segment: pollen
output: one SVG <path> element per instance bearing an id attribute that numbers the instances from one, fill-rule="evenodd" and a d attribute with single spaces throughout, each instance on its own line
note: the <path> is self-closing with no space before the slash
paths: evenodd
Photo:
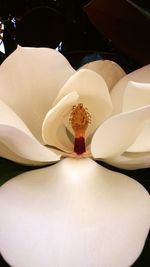
<path id="1" fill-rule="evenodd" d="M 74 105 L 71 112 L 69 120 L 70 124 L 71 122 L 72 129 L 73 129 L 75 133 L 75 137 L 84 137 L 85 135 L 86 130 L 88 126 L 91 122 L 91 117 L 90 113 L 89 113 L 87 108 L 84 108 L 83 104 L 81 103 L 77 104 L 79 105 Z"/>
<path id="2" fill-rule="evenodd" d="M 69 121 L 75 134 L 74 148 L 74 152 L 75 152 L 79 155 L 85 152 L 85 133 L 88 127 L 88 126 L 91 122 L 91 117 L 90 113 L 89 113 L 87 108 L 84 107 L 82 103 L 80 103 L 78 104 L 73 106 L 72 111 L 71 110 Z"/>

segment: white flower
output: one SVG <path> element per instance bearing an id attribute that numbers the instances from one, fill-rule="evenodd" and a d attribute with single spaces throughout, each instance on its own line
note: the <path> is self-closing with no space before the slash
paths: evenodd
<path id="1" fill-rule="evenodd" d="M 93 159 L 102 160 L 116 166 L 131 169 L 146 167 L 150 167 L 150 143 L 149 139 L 150 127 L 150 83 L 150 65 L 126 75 L 118 65 L 110 61 L 100 61 L 88 64 L 76 72 L 61 54 L 54 50 L 43 48 L 23 48 L 19 47 L 3 63 L 0 70 L 0 152 L 1 156 L 20 163 L 41 166 L 57 162 L 53 165 L 25 173 L 12 179 L 1 187 L 0 196 L 0 249 L 2 254 L 12 267 L 71 267 L 97 267 L 121 267 L 130 266 L 141 253 L 150 225 L 150 204 L 148 192 L 138 183 L 125 175 L 108 170 L 97 164 Z"/>

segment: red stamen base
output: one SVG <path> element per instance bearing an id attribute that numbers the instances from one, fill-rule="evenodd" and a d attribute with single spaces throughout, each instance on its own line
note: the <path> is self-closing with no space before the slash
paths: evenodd
<path id="1" fill-rule="evenodd" d="M 85 144 L 85 140 L 84 137 L 77 137 L 79 138 L 76 137 L 74 141 L 74 152 L 79 155 L 83 154 L 86 150 Z"/>

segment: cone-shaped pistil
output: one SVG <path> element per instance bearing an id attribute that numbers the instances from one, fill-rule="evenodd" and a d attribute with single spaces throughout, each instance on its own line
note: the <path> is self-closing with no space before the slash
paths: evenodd
<path id="1" fill-rule="evenodd" d="M 69 120 L 73 129 L 75 134 L 74 145 L 74 152 L 80 155 L 85 152 L 86 152 L 85 137 L 85 133 L 87 129 L 89 123 L 91 123 L 91 116 L 88 111 L 87 108 L 84 108 L 82 103 L 80 103 L 74 106 L 73 107 L 70 115 L 70 119 Z"/>

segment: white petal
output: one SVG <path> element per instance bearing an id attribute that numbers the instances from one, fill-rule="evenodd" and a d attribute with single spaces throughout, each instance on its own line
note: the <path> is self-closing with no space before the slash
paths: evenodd
<path id="1" fill-rule="evenodd" d="M 86 64 L 81 67 L 80 69 L 90 69 L 96 72 L 103 77 L 107 85 L 109 90 L 124 76 L 125 76 L 125 73 L 123 69 L 116 63 L 112 61 L 108 60 L 98 60 Z"/>
<path id="2" fill-rule="evenodd" d="M 51 146 L 54 146 L 65 152 L 69 153 L 73 152 L 73 145 L 69 139 L 66 132 L 65 121 L 66 118 L 70 113 L 72 109 L 72 106 L 76 104 L 79 96 L 76 92 L 72 92 L 62 98 L 47 114 L 44 120 L 42 129 L 42 133 L 43 139 L 45 143 Z"/>
<path id="3" fill-rule="evenodd" d="M 150 105 L 145 107 L 124 113 L 119 114 L 112 117 L 107 120 L 98 128 L 93 137 L 91 145 L 91 149 L 92 155 L 96 158 L 105 158 L 114 157 L 120 155 L 130 147 L 141 132 L 146 122 L 150 120 Z"/>
<path id="4" fill-rule="evenodd" d="M 2 157 L 15 162 L 26 165 L 33 165 L 31 166 L 36 165 L 34 166 L 39 165 L 41 166 L 46 164 L 43 164 L 45 163 L 35 161 L 31 160 L 33 161 L 23 158 L 10 150 L 10 149 L 0 142 L 0 154 Z"/>
<path id="5" fill-rule="evenodd" d="M 116 157 L 110 158 L 105 160 L 105 162 L 114 166 L 117 167 L 124 169 L 132 170 L 146 168 L 150 168 L 150 152 L 144 153 L 132 153 L 126 152 L 121 155 Z"/>
<path id="6" fill-rule="evenodd" d="M 83 103 L 86 108 L 88 108 L 89 113 L 90 113 L 92 118 L 92 122 L 89 126 L 87 131 L 87 135 L 88 135 L 92 132 L 111 114 L 112 110 L 112 106 L 110 97 L 108 89 L 104 80 L 102 77 L 93 71 L 83 69 L 76 72 L 65 84 L 60 91 L 54 103 L 52 104 L 54 105 L 64 96 L 69 93 L 73 91 L 76 91 L 79 95 L 78 103 Z M 71 131 L 72 131 L 68 121 L 66 124 L 67 128 Z"/>
<path id="7" fill-rule="evenodd" d="M 113 112 L 114 114 L 122 112 L 123 102 L 123 98 L 126 87 L 129 81 L 132 81 L 140 83 L 150 83 L 150 65 L 148 65 L 146 66 L 141 68 L 130 73 L 122 78 L 112 89 L 110 95 L 111 93 L 111 97 L 114 109 Z"/>
<path id="8" fill-rule="evenodd" d="M 60 162 L 50 167 L 22 174 L 6 183 L 0 190 L 0 249 L 2 254 L 11 266 L 16 267 L 42 267 L 55 267 L 62 266 L 66 267 L 105 266 L 131 266 L 141 252 L 150 226 L 150 201 L 148 192 L 138 183 L 132 179 L 124 175 L 110 171 L 100 166 L 90 159 L 65 159 Z"/>
<path id="9" fill-rule="evenodd" d="M 59 90 L 70 76 L 75 72 L 69 63 L 60 53 L 55 50 L 47 48 L 30 48 L 30 49 L 18 47 L 3 63 L 0 68 L 0 95 L 1 99 L 11 107 L 23 120 L 35 136 L 42 142 L 42 134 L 41 129 L 43 120 L 47 112 L 50 108 L 52 102 L 58 93 Z"/>
<path id="10" fill-rule="evenodd" d="M 123 98 L 123 104 L 122 111 L 124 112 L 141 107 L 145 106 L 150 104 L 150 83 L 145 83 L 129 82 L 125 90 Z"/>
<path id="11" fill-rule="evenodd" d="M 2 149 L 0 152 L 0 156 L 3 157 L 20 162 L 21 163 L 27 163 L 40 165 L 40 164 L 45 162 L 45 163 L 57 161 L 61 158 L 57 154 L 51 151 L 38 142 L 37 140 L 32 134 L 21 119 L 5 104 L 1 101 L 0 102 L 0 146 Z"/>
<path id="12" fill-rule="evenodd" d="M 150 83 L 143 83 L 129 82 L 125 90 L 125 91 L 123 99 L 123 112 L 127 111 L 141 107 L 145 106 L 150 104 Z M 127 150 L 127 151 L 132 152 L 143 152 L 150 151 L 150 122 L 146 124 L 142 131 L 139 135 L 135 141 Z"/>
<path id="13" fill-rule="evenodd" d="M 146 152 L 150 151 L 150 118 L 149 120 L 144 126 L 142 130 L 137 137 L 133 143 L 126 151 L 129 152 Z"/>

